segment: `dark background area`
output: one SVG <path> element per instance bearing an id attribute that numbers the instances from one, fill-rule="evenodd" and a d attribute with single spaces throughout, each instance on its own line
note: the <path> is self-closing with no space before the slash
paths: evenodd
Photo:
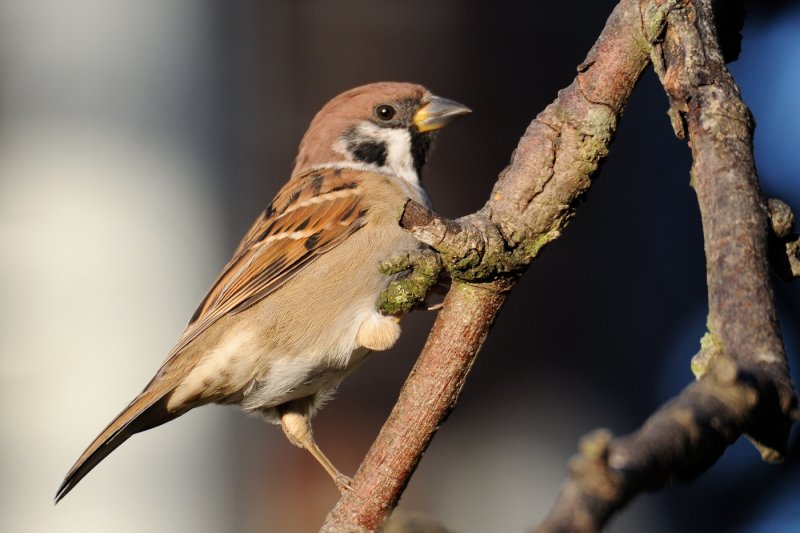
<path id="1" fill-rule="evenodd" d="M 137 317 L 139 328 L 123 344 L 145 335 L 156 320 L 173 328 L 160 340 L 163 354 L 249 224 L 287 178 L 300 137 L 315 112 L 332 96 L 355 85 L 381 80 L 414 81 L 473 108 L 472 116 L 444 131 L 423 180 L 437 211 L 454 218 L 480 208 L 529 121 L 569 84 L 616 2 L 606 1 L 538 2 L 444 2 L 286 1 L 146 4 L 147 14 L 117 22 L 123 27 L 139 24 L 134 43 L 155 43 L 141 61 L 114 52 L 118 35 L 80 19 L 109 46 L 107 68 L 81 70 L 55 48 L 45 59 L 64 71 L 26 78 L 25 48 L 8 36 L 0 44 L 0 143 L 13 137 L 22 124 L 37 123 L 65 137 L 92 124 L 107 137 L 120 128 L 123 139 L 140 139 L 191 160 L 203 170 L 171 184 L 169 171 L 141 196 L 129 196 L 122 179 L 139 180 L 137 172 L 104 176 L 96 205 L 124 205 L 153 224 L 139 239 L 167 238 L 167 248 L 148 259 L 147 276 L 102 284 L 89 275 L 78 301 L 126 282 L 143 299 L 128 307 L 120 301 L 100 309 L 113 325 Z M 511 295 L 473 369 L 459 405 L 435 438 L 401 502 L 401 508 L 431 513 L 457 532 L 520 531 L 541 519 L 554 498 L 581 435 L 602 426 L 619 435 L 635 430 L 646 417 L 693 379 L 688 365 L 705 330 L 706 300 L 702 231 L 695 195 L 689 185 L 690 149 L 673 135 L 666 116 L 667 100 L 653 71 L 648 69 L 627 107 L 609 157 L 564 235 L 545 250 Z M 287 444 L 280 430 L 226 408 L 205 408 L 169 425 L 203 433 L 187 438 L 166 427 L 130 440 L 54 510 L 36 511 L 79 451 L 149 378 L 161 359 L 160 353 L 136 354 L 141 366 L 129 372 L 115 370 L 116 348 L 93 357 L 91 345 L 82 350 L 82 364 L 44 348 L 32 372 L 15 372 L 12 362 L 28 345 L 9 340 L 2 353 L 6 391 L 28 390 L 32 379 L 67 381 L 61 404 L 46 414 L 63 424 L 44 446 L 8 445 L 21 464 L 40 454 L 58 457 L 40 478 L 48 486 L 31 489 L 37 502 L 21 504 L 7 479 L 1 487 L 7 527 L 40 523 L 32 530 L 123 531 L 137 520 L 151 531 L 182 531 L 189 513 L 213 513 L 213 520 L 191 524 L 199 531 L 314 531 L 338 498 L 335 487 L 311 457 Z M 793 432 L 789 461 L 780 466 L 765 465 L 748 441 L 741 438 L 711 470 L 696 481 L 636 499 L 608 528 L 614 532 L 786 532 L 800 530 L 798 432 Z M 757 120 L 756 153 L 763 190 L 800 210 L 800 150 L 800 5 L 796 2 L 750 2 L 740 59 L 730 66 Z M 343 384 L 336 398 L 314 419 L 317 441 L 342 471 L 353 474 L 388 413 L 435 316 L 417 312 L 404 321 L 404 336 L 391 352 L 377 354 Z M 794 379 L 800 362 L 800 287 L 774 283 Z M 8 2 L 4 24 L 25 40 L 38 26 L 20 2 Z M 59 188 L 41 187 L 20 217 L 0 219 L 9 232 L 42 209 L 42 194 L 60 205 Z M 11 172 L 0 163 L 5 202 L 21 202 L 17 183 L 28 183 L 24 172 Z M 114 524 L 87 522 L 84 516 L 98 513 L 92 490 L 109 496 Z M 125 245 L 106 256 L 110 265 L 145 260 Z M 109 225 L 108 214 L 67 210 L 66 218 L 86 215 L 88 227 Z M 165 292 L 154 284 L 176 285 L 190 272 L 193 277 L 178 293 Z M 120 465 L 136 461 L 141 483 L 132 481 Z M 73 253 L 73 233 L 50 234 Z M 99 319 L 93 316 L 70 330 L 91 331 Z M 8 339 L 27 331 L 8 322 L 3 333 Z M 147 457 L 175 457 L 164 470 Z M 133 385 L 115 386 L 120 373 L 131 374 Z M 46 161 L 54 147 L 46 144 L 35 155 Z M 189 212 L 185 223 L 170 220 L 171 212 Z M 137 142 L 120 141 L 137 159 Z M 136 455 L 147 440 L 153 455 Z M 3 422 L 20 424 L 7 408 Z M 105 399 L 97 382 L 114 391 Z M 15 302 L 12 281 L 3 290 Z M 187 449 L 206 455 L 190 461 Z M 88 152 L 102 158 L 102 144 Z"/>

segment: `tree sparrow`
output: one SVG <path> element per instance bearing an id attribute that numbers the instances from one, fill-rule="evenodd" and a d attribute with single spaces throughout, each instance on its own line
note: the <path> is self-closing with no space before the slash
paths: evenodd
<path id="1" fill-rule="evenodd" d="M 343 491 L 350 480 L 339 472 L 315 444 L 309 420 L 345 377 L 356 368 L 370 351 L 390 349 L 400 334 L 398 318 L 379 314 L 375 303 L 392 278 L 378 271 L 378 262 L 400 252 L 419 249 L 420 243 L 398 226 L 397 218 L 407 198 L 425 204 L 429 203 L 418 178 L 427 159 L 435 131 L 471 111 L 465 105 L 435 96 L 418 84 L 382 82 L 354 88 L 330 100 L 313 119 L 300 144 L 292 177 L 252 226 L 193 315 L 179 341 L 149 384 L 99 435 L 71 468 L 57 493 L 56 502 L 65 496 L 92 468 L 133 434 L 158 426 L 206 403 L 234 404 L 281 425 L 290 442 L 312 453 Z"/>

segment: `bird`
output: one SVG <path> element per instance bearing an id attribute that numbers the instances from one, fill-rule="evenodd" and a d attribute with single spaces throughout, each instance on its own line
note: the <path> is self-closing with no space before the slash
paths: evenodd
<path id="1" fill-rule="evenodd" d="M 316 445 L 310 420 L 341 383 L 371 352 L 390 349 L 400 336 L 399 316 L 381 314 L 376 300 L 394 278 L 379 271 L 378 264 L 397 253 L 419 250 L 423 245 L 399 226 L 398 217 L 408 199 L 431 206 L 419 179 L 439 129 L 472 111 L 458 102 L 435 95 L 421 85 L 403 82 L 379 82 L 352 88 L 333 98 L 315 115 L 301 140 L 291 177 L 252 225 L 192 316 L 181 336 L 149 383 L 93 441 L 68 472 L 54 497 L 57 503 L 93 468 L 132 435 L 159 426 L 199 406 L 211 403 L 235 405 L 280 426 L 291 443 L 310 452 L 344 493 L 352 481 L 338 470 Z"/>

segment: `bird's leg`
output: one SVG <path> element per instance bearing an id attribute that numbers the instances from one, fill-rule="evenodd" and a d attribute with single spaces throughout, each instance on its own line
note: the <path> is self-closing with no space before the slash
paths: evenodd
<path id="1" fill-rule="evenodd" d="M 279 407 L 281 426 L 289 441 L 296 446 L 306 449 L 320 464 L 331 477 L 342 494 L 351 489 L 352 480 L 338 470 L 319 448 L 314 440 L 309 415 L 307 409 L 296 409 L 296 401 Z"/>
<path id="2" fill-rule="evenodd" d="M 430 249 L 419 249 L 407 251 L 391 257 L 380 263 L 379 269 L 383 274 L 393 275 L 409 271 L 406 275 L 393 280 L 379 298 L 377 306 L 382 313 L 389 315 L 395 315 L 409 312 L 424 303 L 426 297 L 433 286 L 437 283 L 442 267 L 441 259 L 438 253 Z"/>

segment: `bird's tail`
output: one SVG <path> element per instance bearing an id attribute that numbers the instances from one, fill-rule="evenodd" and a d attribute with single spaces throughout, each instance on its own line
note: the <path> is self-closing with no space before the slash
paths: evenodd
<path id="1" fill-rule="evenodd" d="M 89 472 L 108 455 L 130 437 L 135 434 L 160 425 L 182 414 L 181 412 L 169 412 L 166 407 L 166 396 L 169 391 L 151 384 L 127 406 L 101 433 L 84 452 L 67 474 L 56 494 L 55 499 L 56 504 Z"/>

